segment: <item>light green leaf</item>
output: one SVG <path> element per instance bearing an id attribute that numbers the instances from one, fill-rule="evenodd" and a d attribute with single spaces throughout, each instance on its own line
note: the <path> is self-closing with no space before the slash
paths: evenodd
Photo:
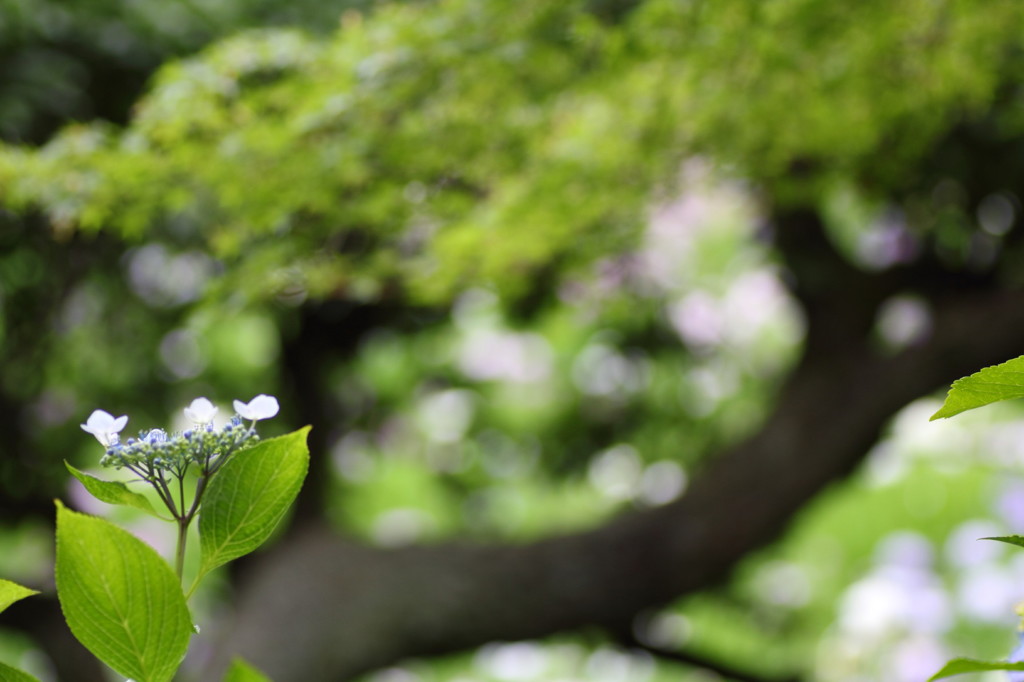
<path id="1" fill-rule="evenodd" d="M 290 434 L 261 442 L 234 455 L 212 479 L 203 499 L 199 525 L 201 557 L 197 580 L 214 568 L 253 551 L 266 541 L 297 495 L 308 470 L 309 457 L 306 439 L 310 426 Z"/>
<path id="2" fill-rule="evenodd" d="M 961 378 L 953 383 L 942 406 L 929 420 L 933 420 L 950 417 L 965 411 L 1000 401 L 1024 397 L 1024 355 L 998 365 L 985 368 L 967 377 Z"/>
<path id="3" fill-rule="evenodd" d="M 223 682 L 271 682 L 269 678 L 240 658 L 235 658 Z"/>
<path id="4" fill-rule="evenodd" d="M 938 672 L 929 679 L 929 682 L 947 677 L 966 673 L 1002 670 L 1011 671 L 1024 671 L 1024 662 L 1011 663 L 1007 662 L 992 662 L 963 658 L 958 658 L 950 661 Z"/>
<path id="5" fill-rule="evenodd" d="M 0 613 L 15 602 L 27 597 L 38 593 L 38 591 L 27 588 L 10 581 L 0 579 Z"/>
<path id="6" fill-rule="evenodd" d="M 81 471 L 66 462 L 65 466 L 71 474 L 80 481 L 89 493 L 99 500 L 109 504 L 129 506 L 141 510 L 158 517 L 163 518 L 153 507 L 148 498 L 131 490 L 123 482 L 106 481 Z"/>
<path id="7" fill-rule="evenodd" d="M 1 663 L 0 664 L 0 682 L 39 682 L 37 678 L 24 672 Z"/>
<path id="8" fill-rule="evenodd" d="M 1016 535 L 1011 536 L 987 537 L 981 539 L 997 541 L 1015 545 L 1020 547 L 1024 547 L 1024 536 Z"/>
<path id="9" fill-rule="evenodd" d="M 187 649 L 192 630 L 192 623 L 180 585 L 169 565 L 150 547 L 129 533 L 104 520 L 68 510 L 58 500 L 57 528 L 56 580 L 58 595 L 64 615 L 73 634 L 92 653 L 120 674 L 139 682 L 167 682 L 173 677 Z"/>

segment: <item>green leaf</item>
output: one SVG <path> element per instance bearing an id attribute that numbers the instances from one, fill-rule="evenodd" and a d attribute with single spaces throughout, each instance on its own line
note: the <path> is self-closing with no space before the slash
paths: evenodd
<path id="1" fill-rule="evenodd" d="M 963 658 L 958 658 L 950 661 L 938 672 L 930 678 L 929 682 L 947 677 L 966 673 L 1002 670 L 1009 671 L 1024 671 L 1024 662 L 992 662 Z"/>
<path id="2" fill-rule="evenodd" d="M 15 602 L 27 597 L 38 593 L 38 591 L 27 588 L 10 581 L 0 579 L 0 613 Z"/>
<path id="3" fill-rule="evenodd" d="M 998 365 L 985 368 L 967 377 L 961 378 L 953 383 L 942 406 L 929 420 L 933 420 L 950 417 L 965 411 L 1000 401 L 1024 397 L 1024 355 Z"/>
<path id="4" fill-rule="evenodd" d="M 214 568 L 253 551 L 266 541 L 297 495 L 308 470 L 309 457 L 306 439 L 310 426 L 290 434 L 261 442 L 251 448 L 236 453 L 212 479 L 203 499 L 199 525 L 201 557 L 199 574 L 196 581 Z"/>
<path id="5" fill-rule="evenodd" d="M 269 678 L 240 658 L 235 658 L 223 682 L 271 682 Z"/>
<path id="6" fill-rule="evenodd" d="M 66 462 L 65 466 L 71 474 L 81 482 L 89 493 L 99 500 L 108 504 L 129 506 L 146 512 L 160 518 L 165 518 L 156 512 L 148 498 L 138 493 L 131 491 L 123 482 L 106 481 L 81 471 Z"/>
<path id="7" fill-rule="evenodd" d="M 27 588 L 10 581 L 0 579 L 0 613 L 13 603 L 31 595 L 38 594 L 38 591 Z M 38 682 L 37 678 L 0 662 L 0 682 Z"/>
<path id="8" fill-rule="evenodd" d="M 980 539 L 988 540 L 992 540 L 1015 545 L 1020 547 L 1024 547 L 1024 536 L 1016 535 L 1010 536 L 988 537 Z"/>
<path id="9" fill-rule="evenodd" d="M 169 565 L 150 547 L 129 533 L 104 520 L 68 510 L 58 500 L 56 571 L 57 591 L 64 615 L 73 634 L 92 653 L 120 674 L 139 682 L 166 682 L 172 678 L 186 651 L 193 628 L 180 585 Z"/>
<path id="10" fill-rule="evenodd" d="M 0 664 L 0 682 L 40 682 L 37 678 L 24 672 L 1 663 Z"/>

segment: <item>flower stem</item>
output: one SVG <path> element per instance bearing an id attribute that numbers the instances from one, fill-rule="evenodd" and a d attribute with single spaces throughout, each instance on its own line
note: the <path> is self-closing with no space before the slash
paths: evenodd
<path id="1" fill-rule="evenodd" d="M 176 574 L 180 581 L 183 576 L 184 560 L 187 540 L 188 528 L 191 518 L 182 518 L 178 520 L 179 531 L 178 534 L 176 552 Z"/>
<path id="2" fill-rule="evenodd" d="M 181 581 L 183 574 L 183 568 L 188 526 L 198 513 L 209 476 L 205 474 L 199 477 L 192 505 L 188 512 L 184 512 L 184 504 L 182 508 L 183 517 L 178 518 L 179 529 L 176 565 L 178 577 Z M 197 587 L 202 574 L 196 576 L 195 580 L 184 597 L 188 600 Z"/>

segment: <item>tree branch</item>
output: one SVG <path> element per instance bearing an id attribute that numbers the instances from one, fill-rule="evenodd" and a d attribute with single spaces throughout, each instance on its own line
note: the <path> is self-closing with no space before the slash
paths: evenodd
<path id="1" fill-rule="evenodd" d="M 874 443 L 889 417 L 910 401 L 984 365 L 1017 355 L 1024 344 L 1024 293 L 998 292 L 985 294 L 951 295 L 935 302 L 932 338 L 895 356 L 880 357 L 864 339 L 821 335 L 828 347 L 807 353 L 777 397 L 775 411 L 760 432 L 711 461 L 682 500 L 659 508 L 626 514 L 601 528 L 523 545 L 480 545 L 457 543 L 387 550 L 371 548 L 339 538 L 323 526 L 310 526 L 267 554 L 241 590 L 236 617 L 204 679 L 215 679 L 230 655 L 241 654 L 276 679 L 321 682 L 345 679 L 404 658 L 454 651 L 491 641 L 529 639 L 591 625 L 617 629 L 643 610 L 662 606 L 681 596 L 722 582 L 742 556 L 778 537 L 796 511 L 826 485 L 852 470 Z M 821 308 L 810 324 L 826 324 L 845 310 Z"/>

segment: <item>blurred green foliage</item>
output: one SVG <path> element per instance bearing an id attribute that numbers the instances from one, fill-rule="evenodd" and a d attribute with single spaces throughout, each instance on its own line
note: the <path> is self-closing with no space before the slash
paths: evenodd
<path id="1" fill-rule="evenodd" d="M 373 301 L 407 289 L 416 300 L 443 301 L 464 286 L 481 283 L 517 295 L 545 267 L 570 268 L 632 243 L 654 190 L 671 191 L 673 172 L 684 156 L 706 154 L 746 178 L 770 184 L 783 199 L 814 199 L 838 179 L 899 184 L 930 142 L 964 119 L 983 116 L 1015 71 L 1019 4 L 959 2 L 864 3 L 826 9 L 816 2 L 643 3 L 618 23 L 604 24 L 581 3 L 448 1 L 436 4 L 392 4 L 377 9 L 369 20 L 355 10 L 345 14 L 339 32 L 326 37 L 292 29 L 239 34 L 161 70 L 124 131 L 102 124 L 69 127 L 37 152 L 8 147 L 0 158 L 0 177 L 8 206 L 42 208 L 54 229 L 114 230 L 130 239 L 155 238 L 202 243 L 227 264 L 227 288 L 266 294 L 298 287 L 313 293 Z M 1007 137 L 1020 129 L 1013 113 L 999 120 Z M 794 166 L 809 169 L 793 183 Z"/>
<path id="2" fill-rule="evenodd" d="M 597 524 L 623 509 L 661 504 L 681 493 L 705 456 L 757 429 L 800 349 L 803 322 L 760 223 L 775 203 L 821 206 L 838 247 L 859 267 L 882 267 L 864 242 L 891 218 L 956 266 L 973 264 L 980 244 L 1002 248 L 999 207 L 1020 208 L 999 178 L 1020 165 L 1021 3 L 971 0 L 829 3 L 816 0 L 603 2 L 518 0 L 383 3 L 240 0 L 90 2 L 5 2 L 0 37 L 0 137 L 0 349 L 6 362 L 0 378 L 0 486 L 12 515 L 0 518 L 0 574 L 29 583 L 46 572 L 47 531 L 36 517 L 68 483 L 61 459 L 94 468 L 100 453 L 76 426 L 95 407 L 132 415 L 129 430 L 161 424 L 196 394 L 222 402 L 270 391 L 282 397 L 284 429 L 315 421 L 327 515 L 339 528 L 381 546 L 462 536 L 520 541 Z M 810 508 L 786 542 L 751 560 L 731 587 L 677 604 L 657 618 L 666 638 L 729 661 L 762 661 L 766 673 L 815 668 L 823 681 L 885 674 L 898 634 L 850 653 L 841 624 L 842 598 L 873 565 L 870 557 L 895 530 L 912 531 L 937 548 L 968 517 L 992 515 L 990 481 L 978 470 L 946 472 L 916 464 L 888 482 L 857 481 Z M 594 677 L 616 654 L 588 635 L 551 642 L 548 675 Z M 968 620 L 942 633 L 957 649 L 994 657 L 1005 649 L 1003 624 Z M 464 674 L 497 679 L 494 649 L 416 668 L 424 681 Z M 993 151 L 981 167 L 933 151 L 937 141 L 965 130 Z M 631 657 L 627 680 L 679 679 L 673 669 Z M 969 199 L 976 184 L 991 188 L 988 228 Z M 939 581 L 954 589 L 967 569 L 935 561 Z M 814 663 L 823 650 L 849 656 L 849 668 Z M 808 591 L 778 602 L 786 575 Z M 997 252 L 1008 277 L 1021 277 L 1011 253 Z M 0 645 L 24 652 L 31 644 L 5 635 Z"/>

